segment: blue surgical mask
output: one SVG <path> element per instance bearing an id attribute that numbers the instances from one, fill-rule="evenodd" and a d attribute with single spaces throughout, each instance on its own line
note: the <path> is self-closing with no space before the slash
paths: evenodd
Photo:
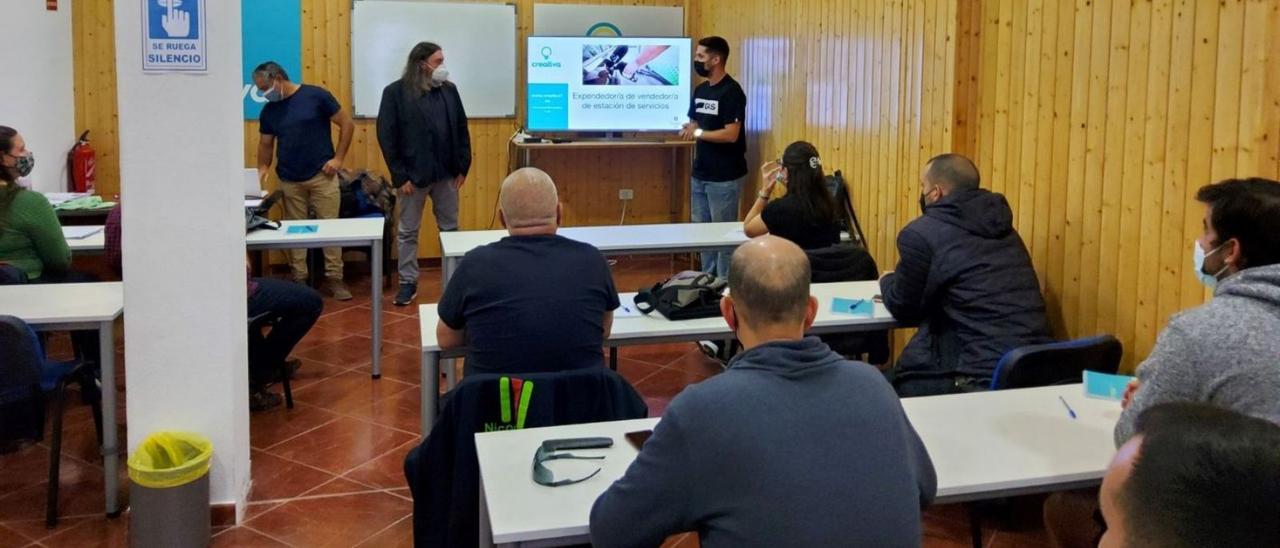
<path id="1" fill-rule="evenodd" d="M 1215 288 L 1218 282 L 1218 278 L 1229 268 L 1224 263 L 1223 267 L 1213 274 L 1209 274 L 1204 270 L 1207 257 L 1221 250 L 1225 242 L 1206 253 L 1200 245 L 1198 241 L 1193 241 L 1193 264 L 1196 276 L 1202 284 L 1211 289 Z"/>

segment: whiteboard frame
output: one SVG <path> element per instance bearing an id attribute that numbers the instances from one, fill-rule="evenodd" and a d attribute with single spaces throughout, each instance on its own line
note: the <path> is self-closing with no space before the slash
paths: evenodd
<path id="1" fill-rule="evenodd" d="M 515 57 L 513 65 L 517 67 L 517 73 L 512 86 L 512 113 L 502 115 L 474 115 L 468 114 L 467 120 L 476 119 L 496 120 L 517 119 L 519 115 L 519 104 L 521 99 L 520 88 L 519 68 L 521 60 L 520 50 L 521 46 L 519 32 L 520 11 L 517 3 L 512 1 L 500 2 L 463 2 L 444 0 L 350 0 L 349 35 L 350 50 L 348 52 L 351 60 L 349 80 L 351 88 L 351 111 L 353 120 L 377 120 L 377 115 L 362 115 L 357 113 L 355 102 L 356 85 L 354 64 L 356 59 L 354 50 L 356 46 L 355 31 L 355 6 L 359 3 L 369 1 L 399 1 L 407 3 L 420 3 L 470 5 L 506 5 L 512 7 L 515 18 L 514 34 L 515 46 L 514 51 Z"/>

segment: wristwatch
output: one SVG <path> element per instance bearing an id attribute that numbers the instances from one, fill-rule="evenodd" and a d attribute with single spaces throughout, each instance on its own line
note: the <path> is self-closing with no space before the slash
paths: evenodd
<path id="1" fill-rule="evenodd" d="M 704 130 L 701 128 L 697 128 L 693 133 L 694 138 L 696 139 L 700 139 L 704 133 Z"/>

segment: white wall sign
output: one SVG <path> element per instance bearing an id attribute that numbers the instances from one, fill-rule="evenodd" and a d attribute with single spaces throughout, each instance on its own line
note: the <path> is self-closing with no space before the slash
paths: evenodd
<path id="1" fill-rule="evenodd" d="M 143 16 L 143 71 L 148 72 L 207 72 L 207 42 L 205 22 L 205 0 L 141 0 Z"/>
<path id="2" fill-rule="evenodd" d="M 676 37 L 684 35 L 684 10 L 679 7 L 616 6 L 534 3 L 534 36 L 594 36 L 599 37 L 616 36 L 639 37 Z"/>

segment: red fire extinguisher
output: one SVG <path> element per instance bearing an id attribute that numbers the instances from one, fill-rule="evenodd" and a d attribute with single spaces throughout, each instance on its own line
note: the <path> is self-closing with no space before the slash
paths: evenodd
<path id="1" fill-rule="evenodd" d="M 88 139 L 89 130 L 86 130 L 79 138 L 68 154 L 68 191 L 82 193 L 93 193 L 95 186 L 96 176 L 95 172 L 96 164 L 96 154 Z"/>

